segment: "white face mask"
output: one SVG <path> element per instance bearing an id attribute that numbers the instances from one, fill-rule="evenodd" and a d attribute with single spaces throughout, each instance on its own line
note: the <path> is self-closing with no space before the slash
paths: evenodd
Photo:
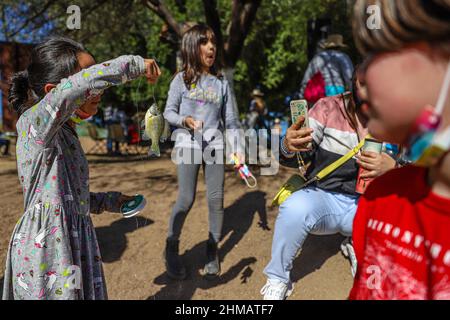
<path id="1" fill-rule="evenodd" d="M 416 120 L 408 146 L 406 146 L 407 152 L 406 157 L 417 165 L 425 167 L 430 167 L 436 164 L 450 149 L 450 126 L 438 133 L 441 124 L 441 120 L 450 86 L 450 61 L 447 70 L 435 109 L 430 106 L 425 107 L 422 112 Z"/>

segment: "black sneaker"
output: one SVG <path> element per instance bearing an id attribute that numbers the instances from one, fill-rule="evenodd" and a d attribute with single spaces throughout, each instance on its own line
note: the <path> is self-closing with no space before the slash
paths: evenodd
<path id="1" fill-rule="evenodd" d="M 165 260 L 165 264 L 167 273 L 170 278 L 177 280 L 184 280 L 187 275 L 186 269 L 182 263 L 181 259 L 179 255 L 179 240 L 172 240 L 166 239 Z"/>
<path id="2" fill-rule="evenodd" d="M 208 278 L 214 278 L 220 275 L 221 270 L 220 265 L 220 263 L 218 255 L 218 246 L 216 242 L 212 239 L 210 238 L 207 243 L 207 249 L 206 251 L 207 261 L 204 267 L 203 271 L 203 275 Z"/>

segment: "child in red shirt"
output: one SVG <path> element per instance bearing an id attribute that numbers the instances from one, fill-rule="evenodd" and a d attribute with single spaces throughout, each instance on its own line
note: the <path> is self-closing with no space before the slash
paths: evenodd
<path id="1" fill-rule="evenodd" d="M 372 182 L 366 194 L 360 199 L 353 227 L 353 242 L 358 264 L 358 269 L 350 299 L 450 299 L 450 200 L 434 193 L 427 183 L 427 169 L 408 166 L 388 173 Z"/>
<path id="2" fill-rule="evenodd" d="M 379 3 L 382 24 L 380 28 L 369 28 L 366 12 L 368 7 L 375 2 L 371 0 L 359 0 L 355 6 L 355 17 L 354 30 L 356 43 L 363 54 L 371 54 L 371 59 L 367 64 L 362 78 L 367 90 L 363 95 L 367 101 L 365 107 L 369 117 L 369 131 L 376 139 L 404 145 L 412 161 L 420 160 L 417 164 L 390 171 L 373 182 L 360 200 L 353 227 L 353 241 L 358 264 L 354 285 L 350 294 L 350 299 L 450 299 L 450 102 L 447 98 L 450 82 L 450 22 L 447 18 L 450 14 L 450 3 L 436 0 L 383 1 Z M 441 150 L 428 159 L 431 144 L 436 145 L 438 140 Z M 416 17 L 422 17 L 419 24 Z"/>

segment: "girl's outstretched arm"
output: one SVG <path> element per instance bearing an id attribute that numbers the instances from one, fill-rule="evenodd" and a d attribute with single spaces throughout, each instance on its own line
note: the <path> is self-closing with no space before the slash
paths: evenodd
<path id="1" fill-rule="evenodd" d="M 106 211 L 115 213 L 119 213 L 121 204 L 120 199 L 122 195 L 120 192 L 100 192 L 98 193 L 90 192 L 90 212 L 93 214 L 100 214 Z"/>
<path id="2" fill-rule="evenodd" d="M 63 80 L 54 88 L 39 102 L 24 113 L 21 117 L 26 117 L 28 126 L 26 134 L 31 134 L 37 143 L 46 146 L 50 145 L 55 134 L 64 123 L 69 120 L 75 110 L 85 103 L 88 98 L 92 95 L 99 94 L 104 90 L 112 86 L 121 84 L 134 79 L 142 75 L 146 74 L 146 66 L 143 58 L 139 56 L 126 55 L 103 63 L 97 64 L 81 71 Z"/>

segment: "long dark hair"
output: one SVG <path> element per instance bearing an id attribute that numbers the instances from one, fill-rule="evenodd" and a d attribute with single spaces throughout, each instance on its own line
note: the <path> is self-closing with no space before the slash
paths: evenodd
<path id="1" fill-rule="evenodd" d="M 346 104 L 346 110 L 348 118 L 349 118 L 351 127 L 356 131 L 354 132 L 358 132 L 357 117 L 357 113 L 359 110 L 362 104 L 361 98 L 358 96 L 357 89 L 358 73 L 360 69 L 360 65 L 356 65 L 354 69 L 352 77 L 352 81 L 351 96 L 350 103 Z M 343 96 L 344 102 L 345 104 L 345 100 Z"/>
<path id="2" fill-rule="evenodd" d="M 26 70 L 14 74 L 11 79 L 11 86 L 9 90 L 8 100 L 13 109 L 20 115 L 35 103 L 37 99 L 42 99 L 45 95 L 44 88 L 46 84 L 57 84 L 63 79 L 77 72 L 80 68 L 78 57 L 79 53 L 83 52 L 87 52 L 81 44 L 68 38 L 58 37 L 54 37 L 34 47 L 31 53 L 30 62 Z"/>
<path id="3" fill-rule="evenodd" d="M 355 111 L 360 108 L 363 103 L 362 99 L 361 98 L 358 94 L 357 89 L 358 75 L 359 71 L 360 73 L 361 65 L 359 64 L 354 67 L 354 70 L 351 81 L 352 87 L 351 89 L 353 101 L 355 105 L 356 110 Z"/>
<path id="4" fill-rule="evenodd" d="M 204 24 L 199 24 L 192 27 L 183 35 L 181 47 L 181 51 L 183 63 L 184 81 L 188 89 L 189 89 L 192 83 L 197 83 L 203 71 L 200 49 L 201 45 L 207 43 L 210 38 L 213 43 L 216 43 L 216 38 L 212 29 L 208 26 Z M 218 77 L 222 77 L 218 71 L 220 68 L 218 64 L 218 60 L 216 59 L 214 64 L 210 69 L 210 73 Z"/>

